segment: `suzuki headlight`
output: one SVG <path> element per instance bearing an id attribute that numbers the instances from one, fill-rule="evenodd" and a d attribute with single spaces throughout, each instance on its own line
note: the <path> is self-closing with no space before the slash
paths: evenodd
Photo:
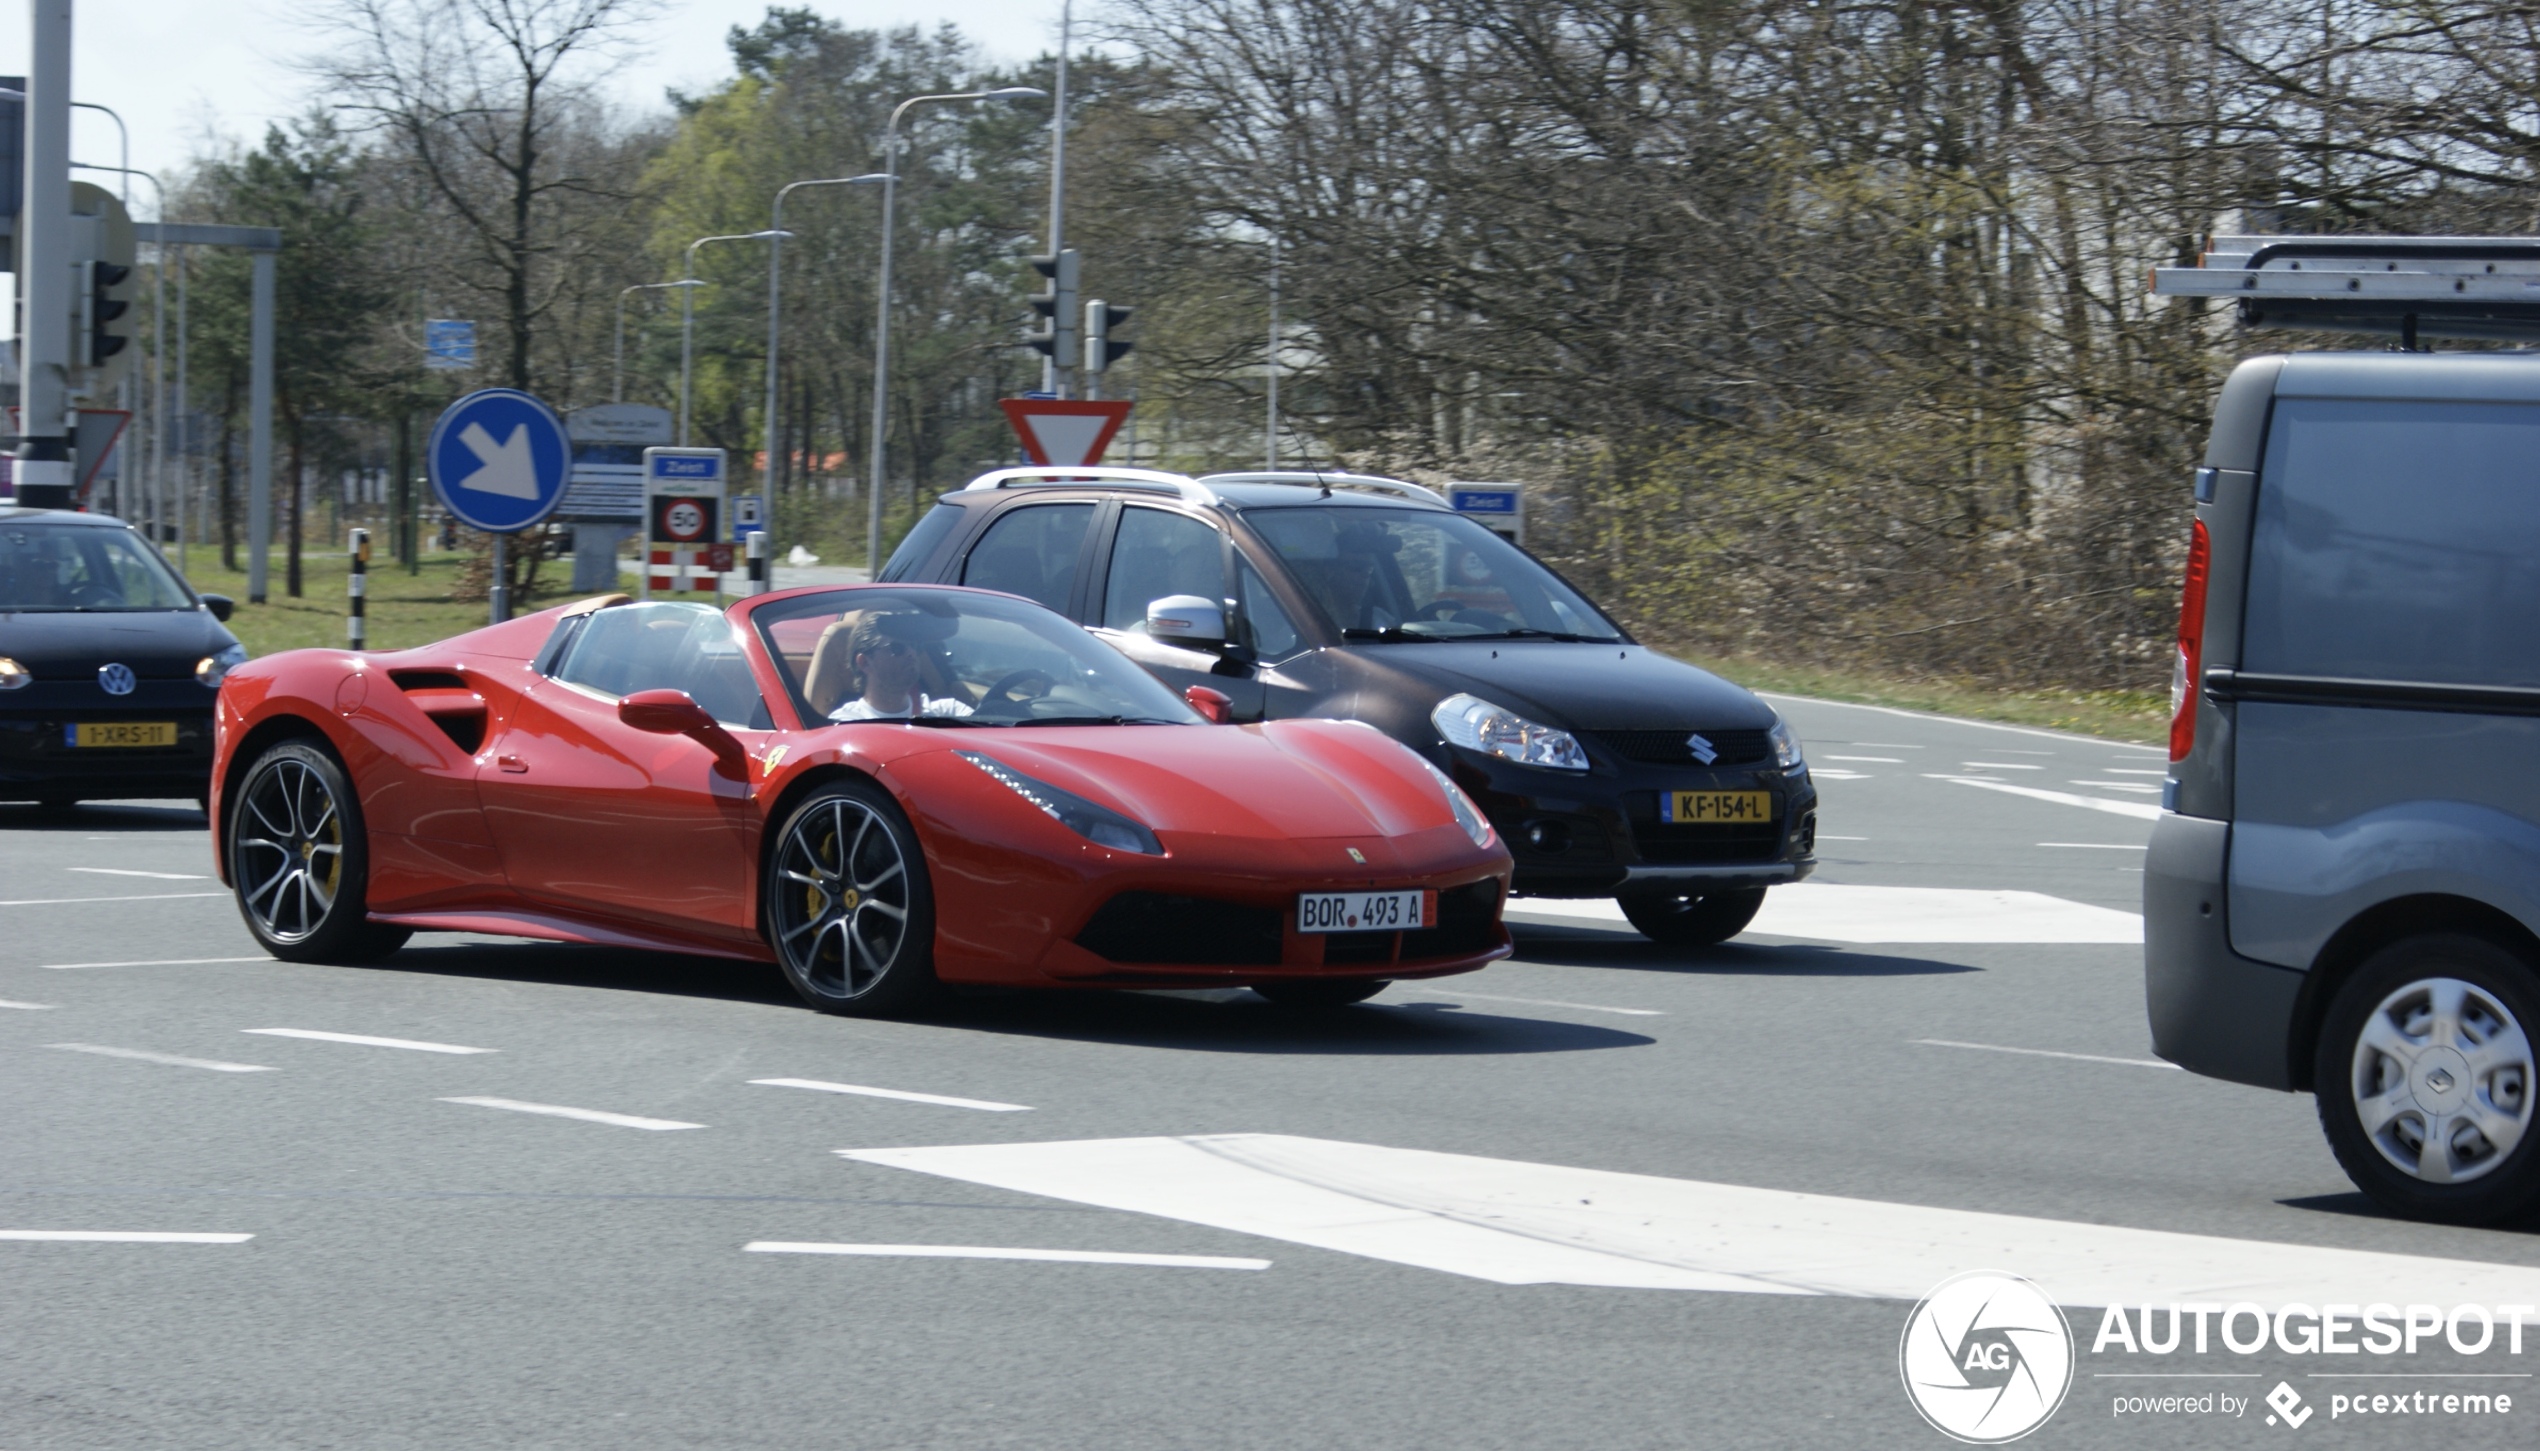
<path id="1" fill-rule="evenodd" d="M 1493 830 L 1487 819 L 1464 791 L 1443 771 L 1427 759 L 1414 756 L 1437 782 L 1445 796 L 1453 816 L 1477 847 L 1488 847 L 1493 839 Z"/>
<path id="2" fill-rule="evenodd" d="M 1561 770 L 1584 771 L 1591 767 L 1588 757 L 1572 734 L 1527 719 L 1508 709 L 1472 695 L 1458 693 L 1439 703 L 1430 719 L 1446 742 L 1520 764 Z"/>
<path id="3" fill-rule="evenodd" d="M 1115 811 L 1012 769 L 994 758 L 978 752 L 964 750 L 954 752 L 1061 823 L 1091 841 L 1113 849 L 1151 855 L 1163 855 L 1161 843 L 1149 828 Z"/>
<path id="4" fill-rule="evenodd" d="M 11 691 L 23 688 L 32 682 L 32 674 L 19 662 L 9 657 L 0 657 L 0 691 Z"/>
<path id="5" fill-rule="evenodd" d="M 1799 742 L 1787 722 L 1777 717 L 1768 737 L 1772 752 L 1772 761 L 1775 768 L 1794 773 L 1804 771 L 1806 766 Z"/>
<path id="6" fill-rule="evenodd" d="M 244 646 L 234 643 L 216 653 L 200 660 L 195 668 L 195 677 L 204 687 L 218 689 L 229 670 L 246 662 L 248 654 Z"/>

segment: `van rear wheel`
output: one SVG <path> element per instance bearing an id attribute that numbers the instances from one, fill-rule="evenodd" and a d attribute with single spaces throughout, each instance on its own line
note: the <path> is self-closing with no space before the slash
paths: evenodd
<path id="1" fill-rule="evenodd" d="M 2525 958 L 2488 939 L 2462 933 L 2430 933 L 2395 941 L 2371 955 L 2337 993 L 2324 1023 L 2314 1069 L 2316 1103 L 2329 1144 L 2351 1179 L 2374 1200 L 2401 1216 L 2481 1225 L 2516 1218 L 2540 1203 L 2540 1134 L 2534 1134 L 2535 1052 L 2529 1029 L 2540 1024 L 2540 981 Z"/>

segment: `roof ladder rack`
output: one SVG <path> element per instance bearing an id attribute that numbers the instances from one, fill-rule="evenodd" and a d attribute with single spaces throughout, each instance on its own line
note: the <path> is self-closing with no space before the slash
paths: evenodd
<path id="1" fill-rule="evenodd" d="M 2151 289 L 2156 295 L 2232 299 L 2244 325 L 2394 336 L 2410 351 L 2425 337 L 2524 342 L 2540 340 L 2540 237 L 2220 236 L 2211 238 L 2198 266 L 2155 268 Z"/>

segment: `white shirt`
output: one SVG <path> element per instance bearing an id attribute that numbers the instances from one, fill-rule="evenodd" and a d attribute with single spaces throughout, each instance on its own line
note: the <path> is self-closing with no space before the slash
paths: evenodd
<path id="1" fill-rule="evenodd" d="M 830 713 L 830 720 L 845 722 L 881 719 L 904 719 L 913 715 L 932 717 L 966 717 L 973 714 L 973 707 L 954 699 L 932 699 L 921 692 L 916 695 L 917 710 L 879 711 L 862 696 L 853 698 Z"/>

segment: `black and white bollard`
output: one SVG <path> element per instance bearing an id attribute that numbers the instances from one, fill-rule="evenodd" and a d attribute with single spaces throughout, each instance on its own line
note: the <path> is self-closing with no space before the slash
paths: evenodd
<path id="1" fill-rule="evenodd" d="M 366 576 L 370 553 L 370 532 L 366 529 L 356 528 L 351 531 L 350 569 L 347 583 L 349 612 L 347 622 L 349 647 L 357 651 L 366 647 Z"/>
<path id="2" fill-rule="evenodd" d="M 762 530 L 751 530 L 745 538 L 747 578 L 749 582 L 748 593 L 753 595 L 766 592 L 770 588 L 769 534 Z"/>

